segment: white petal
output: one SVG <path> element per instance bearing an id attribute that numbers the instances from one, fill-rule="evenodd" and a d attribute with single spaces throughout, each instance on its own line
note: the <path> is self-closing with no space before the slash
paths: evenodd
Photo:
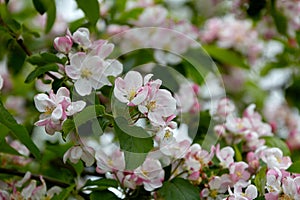
<path id="1" fill-rule="evenodd" d="M 62 106 L 59 104 L 53 111 L 51 115 L 51 119 L 54 121 L 57 121 L 61 119 L 63 114 Z"/>
<path id="2" fill-rule="evenodd" d="M 74 85 L 76 90 L 79 95 L 84 96 L 89 95 L 91 93 L 92 89 L 91 83 L 88 80 L 84 79 L 78 79 L 75 83 Z"/>
<path id="3" fill-rule="evenodd" d="M 123 65 L 117 60 L 113 60 L 110 59 L 106 60 L 106 63 L 107 67 L 104 72 L 106 76 L 112 76 L 116 77 L 117 75 L 121 74 L 123 70 Z"/>
<path id="4" fill-rule="evenodd" d="M 35 105 L 38 111 L 41 112 L 45 112 L 47 108 L 55 106 L 55 103 L 47 96 L 49 95 L 43 94 L 39 94 L 34 97 L 34 99 Z"/>
<path id="5" fill-rule="evenodd" d="M 67 111 L 68 112 L 66 112 L 68 116 L 74 115 L 76 113 L 81 111 L 86 106 L 86 102 L 82 101 L 75 101 L 77 102 L 73 102 L 69 105 L 71 106 L 68 106 Z"/>
<path id="6" fill-rule="evenodd" d="M 143 79 L 140 73 L 135 71 L 130 71 L 125 75 L 124 80 L 126 83 L 126 89 L 129 90 L 133 89 L 137 90 L 138 89 L 142 86 L 143 82 Z"/>
<path id="7" fill-rule="evenodd" d="M 57 98 L 62 97 L 69 97 L 70 95 L 70 93 L 68 89 L 64 87 L 60 87 L 62 88 L 59 88 L 56 94 Z"/>

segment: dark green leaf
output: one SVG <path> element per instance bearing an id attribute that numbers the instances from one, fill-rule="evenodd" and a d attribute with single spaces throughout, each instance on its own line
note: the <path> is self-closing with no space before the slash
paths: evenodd
<path id="1" fill-rule="evenodd" d="M 233 146 L 235 151 L 235 155 L 236 161 L 242 161 L 243 160 L 241 152 L 242 152 L 242 148 L 241 145 L 236 144 Z"/>
<path id="2" fill-rule="evenodd" d="M 297 161 L 293 163 L 287 170 L 288 171 L 294 173 L 299 173 L 300 175 L 300 161 Z"/>
<path id="3" fill-rule="evenodd" d="M 28 75 L 25 81 L 25 83 L 29 83 L 35 80 L 35 78 L 36 78 L 46 73 L 46 72 L 53 71 L 57 72 L 59 68 L 56 64 L 49 64 L 44 66 L 38 67 Z"/>
<path id="4" fill-rule="evenodd" d="M 249 67 L 244 61 L 242 56 L 240 56 L 236 53 L 233 51 L 226 49 L 221 48 L 214 46 L 210 46 L 207 45 L 202 47 L 207 51 L 207 53 L 215 59 L 221 62 L 222 63 L 236 67 L 239 67 L 248 69 Z"/>
<path id="5" fill-rule="evenodd" d="M 19 73 L 21 70 L 23 65 L 26 58 L 26 54 L 25 53 L 16 42 L 12 42 L 10 47 L 9 50 L 7 64 L 8 68 L 15 74 Z"/>
<path id="6" fill-rule="evenodd" d="M 255 183 L 257 190 L 258 188 L 259 196 L 263 196 L 265 193 L 266 177 L 267 166 L 263 166 L 263 168 L 262 166 L 256 175 L 254 181 L 254 185 Z"/>
<path id="7" fill-rule="evenodd" d="M 92 192 L 90 196 L 90 200 L 100 200 L 98 199 L 105 200 L 118 200 L 119 198 L 113 193 L 107 190 L 103 190 L 105 191 L 96 191 Z"/>
<path id="8" fill-rule="evenodd" d="M 54 196 L 52 199 L 53 200 L 63 200 L 68 199 L 68 198 L 70 194 L 73 190 L 74 189 L 74 185 L 72 185 L 62 190 L 59 194 Z"/>
<path id="9" fill-rule="evenodd" d="M 0 123 L 2 124 L 12 131 L 12 134 L 22 142 L 30 151 L 35 157 L 39 159 L 41 157 L 40 152 L 36 145 L 34 144 L 25 127 L 17 123 L 16 121 L 10 113 L 6 110 L 1 101 L 0 102 Z"/>
<path id="10" fill-rule="evenodd" d="M 89 21 L 90 21 L 92 25 L 95 25 L 98 20 L 100 16 L 100 13 L 99 4 L 97 0 L 76 0 L 77 3 L 79 8 L 82 9 L 85 14 L 85 15 Z"/>
<path id="11" fill-rule="evenodd" d="M 83 172 L 84 168 L 84 165 L 82 161 L 80 159 L 79 162 L 75 163 L 77 164 L 71 163 L 71 164 L 75 171 L 78 176 L 81 176 L 79 175 Z"/>
<path id="12" fill-rule="evenodd" d="M 43 66 L 47 64 L 54 63 L 66 64 L 67 58 L 60 58 L 55 55 L 56 54 L 49 53 L 45 52 L 47 53 L 35 54 L 27 58 L 27 61 L 33 65 Z"/>
<path id="13" fill-rule="evenodd" d="M 176 178 L 172 180 L 165 182 L 164 183 L 161 189 L 158 190 L 158 193 L 159 199 L 170 200 L 199 200 L 200 196 L 200 192 L 199 189 L 194 186 L 187 180 L 180 178 Z"/>
<path id="14" fill-rule="evenodd" d="M 42 15 L 46 12 L 46 9 L 44 5 L 42 0 L 33 0 L 33 3 L 36 10 Z"/>
<path id="15" fill-rule="evenodd" d="M 55 2 L 54 0 L 51 0 L 47 1 L 47 18 L 45 32 L 46 33 L 50 32 L 51 29 L 54 24 L 56 17 L 56 7 Z"/>
<path id="16" fill-rule="evenodd" d="M 282 150 L 282 151 L 285 156 L 289 156 L 290 155 L 290 151 L 286 143 L 279 138 L 277 137 L 262 137 L 264 138 L 266 143 L 265 142 L 266 146 L 271 147 L 276 147 Z"/>

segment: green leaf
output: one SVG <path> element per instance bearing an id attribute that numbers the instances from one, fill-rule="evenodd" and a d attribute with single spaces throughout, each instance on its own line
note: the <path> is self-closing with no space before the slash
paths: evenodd
<path id="1" fill-rule="evenodd" d="M 233 146 L 235 151 L 235 155 L 236 161 L 242 161 L 243 160 L 241 152 L 242 148 L 242 146 L 237 144 L 236 144 L 234 145 Z M 241 142 L 240 144 L 242 144 Z"/>
<path id="2" fill-rule="evenodd" d="M 90 200 L 100 200 L 98 199 L 105 200 L 118 200 L 119 198 L 113 193 L 107 190 L 103 190 L 105 191 L 96 191 L 92 192 L 90 196 Z"/>
<path id="3" fill-rule="evenodd" d="M 211 45 L 206 45 L 202 47 L 207 51 L 207 53 L 215 59 L 221 62 L 222 63 L 230 65 L 235 67 L 239 67 L 249 69 L 249 66 L 244 62 L 243 57 L 239 55 L 235 52 L 230 50 L 221 48 Z"/>
<path id="4" fill-rule="evenodd" d="M 13 148 L 8 144 L 7 143 L 5 140 L 4 136 L 3 138 L 0 138 L 0 144 L 1 148 L 0 152 L 2 153 L 13 154 L 11 155 L 16 155 L 20 156 L 21 155 L 18 151 Z M 3 134 L 4 135 L 2 131 L 4 130 L 2 128 L 4 127 L 1 127 L 1 134 Z"/>
<path id="5" fill-rule="evenodd" d="M 117 21 L 120 23 L 128 23 L 129 20 L 137 19 L 140 15 L 143 12 L 144 8 L 134 8 L 127 11 L 123 12 L 122 13 L 118 18 Z"/>
<path id="6" fill-rule="evenodd" d="M 7 63 L 8 68 L 15 74 L 19 73 L 21 70 L 23 66 L 24 62 L 26 58 L 26 55 L 24 51 L 20 47 L 17 43 L 18 42 L 14 42 L 16 41 L 12 42 L 9 48 L 9 52 L 7 58 L 8 58 Z"/>
<path id="7" fill-rule="evenodd" d="M 74 122 L 77 127 L 83 124 L 84 124 L 89 121 L 98 117 L 106 115 L 105 114 L 105 107 L 102 105 L 92 105 L 85 108 L 79 113 L 74 117 Z"/>
<path id="8" fill-rule="evenodd" d="M 258 190 L 259 194 L 259 196 L 263 196 L 265 193 L 266 177 L 267 166 L 264 166 L 260 168 L 260 169 L 256 175 L 254 180 L 254 184 L 255 184 Z"/>
<path id="9" fill-rule="evenodd" d="M 42 0 L 33 0 L 33 4 L 36 10 L 42 15 L 46 12 L 46 9 L 44 5 Z"/>
<path id="10" fill-rule="evenodd" d="M 50 32 L 51 29 L 55 22 L 56 16 L 56 8 L 55 1 L 53 0 L 48 0 L 47 3 L 47 18 L 45 32 L 46 33 Z"/>
<path id="11" fill-rule="evenodd" d="M 300 175 L 300 161 L 297 161 L 293 163 L 287 170 L 288 171 L 292 173 L 299 173 Z"/>
<path id="12" fill-rule="evenodd" d="M 271 0 L 271 8 L 270 13 L 273 19 L 278 32 L 283 35 L 285 35 L 287 34 L 288 22 L 286 17 L 279 11 L 278 10 L 276 6 L 276 0 Z"/>
<path id="13" fill-rule="evenodd" d="M 25 80 L 25 83 L 29 83 L 35 80 L 35 78 L 36 78 L 46 73 L 46 72 L 53 71 L 57 72 L 59 68 L 56 64 L 49 64 L 44 66 L 38 67 L 29 74 Z"/>
<path id="14" fill-rule="evenodd" d="M 87 188 L 90 190 L 106 190 L 110 187 L 112 187 L 117 188 L 118 186 L 118 182 L 116 180 L 112 179 L 100 178 L 102 179 L 94 180 L 90 180 L 90 179 L 86 182 L 85 186 L 98 186 L 95 188 Z"/>
<path id="15" fill-rule="evenodd" d="M 79 8 L 85 13 L 85 15 L 92 25 L 95 25 L 98 20 L 100 16 L 100 13 L 99 4 L 97 0 L 76 0 L 77 3 Z"/>
<path id="16" fill-rule="evenodd" d="M 126 169 L 131 170 L 133 170 L 142 165 L 145 160 L 147 156 L 147 154 L 145 153 L 134 153 L 126 151 L 124 153 L 125 161 L 126 161 L 125 165 L 126 163 Z"/>
<path id="17" fill-rule="evenodd" d="M 72 185 L 64 189 L 57 195 L 56 195 L 51 199 L 54 200 L 63 200 L 68 199 L 68 198 L 70 194 L 73 190 L 75 185 Z"/>
<path id="18" fill-rule="evenodd" d="M 277 137 L 263 137 L 264 140 L 265 138 L 265 145 L 269 147 L 276 147 L 282 150 L 284 156 L 288 156 L 290 155 L 290 151 L 287 145 L 284 141 Z"/>
<path id="19" fill-rule="evenodd" d="M 0 123 L 2 124 L 12 131 L 12 134 L 22 142 L 37 159 L 40 159 L 41 155 L 40 156 L 40 152 L 36 145 L 34 144 L 25 127 L 17 123 L 16 121 L 11 114 L 7 111 L 3 105 L 3 104 L 0 100 Z"/>
<path id="20" fill-rule="evenodd" d="M 62 129 L 64 133 L 64 137 L 66 137 L 67 134 L 73 131 L 76 127 L 74 121 L 72 119 L 68 119 L 64 121 L 62 127 Z"/>
<path id="21" fill-rule="evenodd" d="M 187 180 L 180 178 L 176 178 L 172 180 L 165 182 L 164 183 L 161 189 L 158 190 L 158 193 L 159 199 L 170 200 L 199 200 L 200 196 L 199 197 L 200 193 L 199 189 L 194 186 Z"/>
<path id="22" fill-rule="evenodd" d="M 125 152 L 125 156 L 126 168 L 134 169 L 135 168 L 144 162 L 145 158 L 147 154 L 153 147 L 153 141 L 149 134 L 142 128 L 141 127 L 133 126 L 128 125 L 128 121 L 123 117 L 117 117 L 116 119 L 115 117 L 114 129 L 115 127 L 116 134 L 119 140 L 121 149 Z"/>
<path id="23" fill-rule="evenodd" d="M 67 59 L 66 57 L 62 58 L 57 57 L 55 54 L 49 53 L 45 52 L 47 53 L 35 54 L 27 58 L 27 61 L 33 65 L 43 66 L 47 64 L 53 63 L 57 63 L 64 64 L 66 63 Z"/>

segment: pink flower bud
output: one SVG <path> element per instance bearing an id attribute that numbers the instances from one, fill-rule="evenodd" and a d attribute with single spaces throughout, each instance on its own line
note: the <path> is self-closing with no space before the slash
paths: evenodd
<path id="1" fill-rule="evenodd" d="M 73 44 L 72 40 L 69 36 L 65 36 L 63 37 L 56 37 L 54 40 L 54 48 L 58 51 L 65 54 L 69 53 L 71 49 Z"/>

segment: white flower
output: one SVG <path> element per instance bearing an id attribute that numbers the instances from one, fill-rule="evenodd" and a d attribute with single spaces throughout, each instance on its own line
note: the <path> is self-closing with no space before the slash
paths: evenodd
<path id="1" fill-rule="evenodd" d="M 115 80 L 115 84 L 114 93 L 115 97 L 121 102 L 126 103 L 131 106 L 139 105 L 141 103 L 147 98 L 148 92 L 148 87 L 143 87 L 143 79 L 140 73 L 135 71 L 130 71 L 125 75 L 124 79 L 123 79 L 119 77 Z"/>

